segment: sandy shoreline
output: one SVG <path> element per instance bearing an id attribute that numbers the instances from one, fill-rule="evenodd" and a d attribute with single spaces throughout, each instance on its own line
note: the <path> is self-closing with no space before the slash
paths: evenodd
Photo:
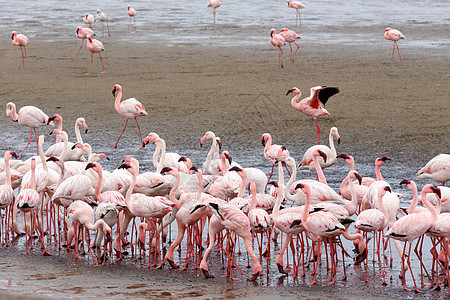
<path id="1" fill-rule="evenodd" d="M 139 120 L 144 135 L 153 130 L 165 139 L 170 151 L 199 151 L 199 138 L 209 129 L 221 137 L 226 149 L 238 157 L 259 157 L 254 161 L 268 170 L 269 166 L 262 157 L 261 134 L 270 131 L 275 143 L 284 144 L 297 160 L 315 141 L 315 127 L 312 120 L 296 111 L 290 105 L 291 96 L 284 96 L 287 90 L 297 85 L 307 97 L 310 87 L 318 85 L 338 86 L 341 91 L 326 104 L 331 116 L 319 120 L 324 143 L 330 127 L 337 126 L 343 141 L 338 151 L 354 155 L 358 162 L 371 165 L 377 156 L 386 155 L 395 158 L 395 164 L 410 166 L 410 173 L 397 175 L 412 179 L 419 168 L 435 155 L 449 152 L 449 74 L 448 45 L 415 48 L 399 45 L 404 62 L 389 63 L 392 46 L 389 42 L 356 45 L 312 43 L 303 44 L 293 65 L 286 64 L 289 51 L 285 51 L 285 69 L 276 71 L 278 50 L 272 47 L 249 46 L 209 47 L 196 44 L 168 47 L 161 44 L 130 44 L 109 39 L 103 40 L 107 51 L 104 55 L 106 74 L 102 75 L 100 63 L 96 54 L 90 77 L 86 77 L 90 55 L 84 46 L 77 61 L 72 60 L 79 46 L 79 39 L 65 39 L 59 43 L 34 40 L 27 50 L 26 69 L 19 71 L 20 51 L 13 48 L 9 40 L 0 40 L 0 75 L 2 86 L 0 97 L 2 105 L 12 100 L 19 108 L 25 105 L 36 105 L 49 114 L 59 113 L 63 116 L 69 136 L 73 137 L 73 124 L 79 116 L 85 117 L 90 131 L 84 138 L 99 152 L 108 152 L 114 160 L 107 164 L 112 170 L 126 154 L 149 158 L 149 149 L 138 149 L 138 138 L 135 124 L 130 124 L 117 150 L 110 150 L 124 126 L 124 119 L 115 113 L 111 91 L 116 83 L 122 84 L 125 98 L 136 97 L 146 106 L 149 117 Z M 278 287 L 253 286 L 242 279 L 235 284 L 219 278 L 207 282 L 196 273 L 192 279 L 178 271 L 145 270 L 132 266 L 76 267 L 90 274 L 88 281 L 101 281 L 105 273 L 113 278 L 114 286 L 121 286 L 121 296 L 136 296 L 134 288 L 126 295 L 127 287 L 148 280 L 155 282 L 162 280 L 161 286 L 139 286 L 142 297 L 157 296 L 170 299 L 184 297 L 209 298 L 232 297 L 255 298 L 259 296 L 297 298 L 304 296 L 358 298 L 362 292 L 357 288 L 350 290 L 343 285 L 316 288 L 291 282 Z M 7 282 L 9 277 L 29 279 L 31 275 L 55 273 L 79 277 L 69 262 L 70 256 L 43 258 L 39 255 L 27 257 L 13 250 L 0 248 L 0 265 L 7 266 L 0 280 Z M 29 131 L 13 123 L 2 113 L 0 120 L 1 151 L 13 149 L 20 152 L 28 139 Z M 36 284 L 34 292 L 25 291 L 20 285 L 0 290 L 11 294 L 44 295 L 45 285 Z M 387 287 L 381 296 L 375 289 L 371 294 L 365 289 L 363 293 L 375 297 L 405 297 L 405 294 L 391 294 L 393 287 Z M 199 286 L 204 294 L 185 295 L 184 290 Z M 437 39 L 446 35 L 446 28 L 438 28 L 432 35 Z M 167 280 L 171 280 L 172 294 L 163 294 Z M 77 290 L 73 285 L 73 290 L 65 295 L 58 292 L 57 297 L 74 297 Z M 425 36 L 430 28 L 416 29 L 416 37 Z M 204 148 L 201 156 L 191 157 L 199 165 L 206 154 Z M 82 297 L 95 290 L 96 284 L 89 285 Z M 48 134 L 50 127 L 37 130 L 41 134 Z M 25 157 L 35 154 L 32 144 Z M 262 33 L 269 43 L 268 30 Z M 442 291 L 438 296 L 444 297 L 446 292 Z M 222 271 L 214 268 L 216 275 Z M 402 292 L 401 286 L 394 292 Z M 121 277 L 122 271 L 128 278 Z"/>

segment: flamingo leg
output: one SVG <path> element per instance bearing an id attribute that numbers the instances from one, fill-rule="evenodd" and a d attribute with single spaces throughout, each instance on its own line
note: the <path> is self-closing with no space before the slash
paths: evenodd
<path id="1" fill-rule="evenodd" d="M 394 42 L 392 54 L 391 61 L 390 60 L 391 64 L 393 62 L 393 58 L 396 46 L 395 47 L 396 43 L 397 42 Z"/>
<path id="2" fill-rule="evenodd" d="M 283 61 L 283 52 L 281 48 L 282 47 L 279 47 L 280 51 L 279 52 L 279 65 L 278 69 L 284 68 L 282 61 Z"/>
<path id="3" fill-rule="evenodd" d="M 139 124 L 136 117 L 135 116 L 135 121 L 136 121 L 140 137 L 141 143 L 141 147 L 145 147 L 144 146 L 141 133 Z"/>
<path id="4" fill-rule="evenodd" d="M 397 48 L 397 50 L 399 57 L 401 63 L 402 61 L 399 50 L 398 45 L 395 41 L 394 44 Z"/>
<path id="5" fill-rule="evenodd" d="M 290 58 L 289 63 L 290 65 L 293 61 L 292 60 L 292 48 L 291 43 L 289 43 L 290 49 Z"/>
<path id="6" fill-rule="evenodd" d="M 91 53 L 91 60 L 88 72 L 86 75 L 90 75 L 90 72 L 93 61 L 93 53 Z"/>
<path id="7" fill-rule="evenodd" d="M 320 143 L 320 128 L 316 118 L 314 118 L 314 120 L 316 124 L 317 130 L 316 145 L 319 145 Z"/>
<path id="8" fill-rule="evenodd" d="M 32 134 L 32 130 L 30 127 L 30 136 L 29 140 L 27 144 L 20 154 L 18 158 L 19 159 L 20 159 L 22 155 L 31 142 Z"/>
<path id="9" fill-rule="evenodd" d="M 79 49 L 74 59 L 75 60 L 76 60 L 78 56 L 80 51 L 81 51 L 84 41 L 84 39 L 82 39 L 80 48 Z"/>
<path id="10" fill-rule="evenodd" d="M 124 128 L 118 139 L 116 143 L 113 147 L 113 148 L 117 148 L 117 145 L 126 128 L 127 126 L 128 120 L 130 119 L 126 119 L 125 127 Z M 142 143 L 142 138 L 141 141 Z"/>
<path id="11" fill-rule="evenodd" d="M 213 24 L 216 24 L 216 11 L 214 7 L 213 10 Z"/>
<path id="12" fill-rule="evenodd" d="M 25 59 L 23 48 L 24 47 L 20 46 L 22 54 L 22 61 L 20 65 L 19 64 L 19 69 L 22 67 L 24 70 L 24 57 Z"/>
<path id="13" fill-rule="evenodd" d="M 295 51 L 293 56 L 292 57 L 292 63 L 294 63 L 294 58 L 296 54 L 299 49 L 299 45 L 294 41 L 293 43 L 297 46 L 297 49 Z"/>
<path id="14" fill-rule="evenodd" d="M 105 71 L 102 59 L 100 52 L 99 54 L 102 66 L 103 71 L 100 73 L 104 74 L 105 72 Z"/>

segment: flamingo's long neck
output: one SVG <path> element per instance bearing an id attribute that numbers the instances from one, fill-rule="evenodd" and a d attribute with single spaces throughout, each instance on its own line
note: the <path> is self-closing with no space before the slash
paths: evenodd
<path id="1" fill-rule="evenodd" d="M 33 161 L 31 165 L 31 173 L 30 184 L 30 188 L 34 190 L 37 190 L 36 172 L 36 163 Z"/>
<path id="2" fill-rule="evenodd" d="M 264 151 L 266 153 L 272 145 L 272 139 L 270 135 L 265 142 L 265 146 Z"/>
<path id="3" fill-rule="evenodd" d="M 153 165 L 155 168 L 156 169 L 158 169 L 159 165 L 158 157 L 161 150 L 159 146 L 157 144 L 156 147 L 152 157 L 152 161 Z"/>
<path id="4" fill-rule="evenodd" d="M 16 107 L 14 103 L 10 102 L 7 106 L 8 110 L 7 115 L 11 120 L 15 122 L 18 121 L 18 115 L 16 111 Z"/>
<path id="5" fill-rule="evenodd" d="M 58 123 L 58 128 L 59 132 L 61 132 L 63 127 L 63 121 L 62 117 L 60 117 L 57 119 Z M 61 134 L 57 134 L 55 143 L 60 143 L 62 141 Z"/>
<path id="6" fill-rule="evenodd" d="M 305 205 L 303 210 L 302 219 L 302 226 L 304 226 L 306 228 L 305 226 L 306 224 L 307 219 L 309 215 L 309 209 L 311 198 L 311 194 L 310 189 L 307 189 L 305 195 L 306 193 L 306 200 Z"/>
<path id="7" fill-rule="evenodd" d="M 301 90 L 298 94 L 291 99 L 291 103 L 292 107 L 297 108 L 299 106 L 299 102 L 296 101 L 301 97 Z"/>
<path id="8" fill-rule="evenodd" d="M 127 207 L 130 212 L 134 211 L 134 207 L 132 199 L 132 192 L 134 188 L 136 181 L 137 174 L 139 171 L 139 169 L 135 170 L 132 170 L 132 180 L 126 194 L 125 200 L 126 204 Z"/>
<path id="9" fill-rule="evenodd" d="M 120 103 L 122 96 L 122 89 L 120 88 L 118 89 L 117 90 L 117 95 L 115 99 L 115 105 L 114 103 L 115 108 L 117 111 L 120 110 L 120 105 L 121 101 Z M 89 39 L 87 39 L 87 42 L 90 43 Z"/>
<path id="10" fill-rule="evenodd" d="M 211 147 L 208 153 L 206 158 L 205 165 L 209 167 L 211 162 L 212 157 L 216 149 L 217 143 L 215 136 L 213 136 L 212 141 Z"/>
<path id="11" fill-rule="evenodd" d="M 237 197 L 238 197 L 242 198 L 244 194 L 247 182 L 247 175 L 245 170 L 243 168 L 242 170 L 239 174 L 241 175 L 242 180 L 239 191 Z"/>
<path id="12" fill-rule="evenodd" d="M 5 181 L 5 185 L 10 186 L 11 186 L 10 166 L 9 164 L 10 156 L 8 152 L 5 155 L 4 159 L 5 163 L 5 170 L 6 176 Z"/>
<path id="13" fill-rule="evenodd" d="M 66 133 L 65 132 L 61 132 L 60 135 L 64 143 L 63 146 L 63 150 L 61 154 L 61 158 L 64 158 L 67 153 L 69 149 L 67 148 L 69 148 L 68 143 L 68 137 Z"/>
<path id="14" fill-rule="evenodd" d="M 334 143 L 333 133 L 330 130 L 329 138 L 329 142 L 330 148 L 332 152 L 333 158 L 336 158 L 337 156 L 336 149 Z"/>
<path id="15" fill-rule="evenodd" d="M 356 212 L 358 205 L 358 201 L 356 191 L 352 180 L 349 173 L 349 175 L 347 177 L 348 183 L 349 181 L 349 186 L 351 193 L 351 201 L 347 201 L 345 207 L 349 213 L 350 216 L 356 213 Z"/>
<path id="16" fill-rule="evenodd" d="M 256 187 L 252 181 L 251 186 L 251 191 L 252 197 L 251 202 L 250 211 L 256 208 L 257 200 L 256 191 Z"/>
<path id="17" fill-rule="evenodd" d="M 159 139 L 157 143 L 159 149 L 160 147 L 161 151 L 161 156 L 158 164 L 157 171 L 155 172 L 160 173 L 163 167 L 165 162 L 166 146 L 165 141 L 161 139 Z M 156 148 L 155 151 L 156 153 Z"/>
<path id="18" fill-rule="evenodd" d="M 85 224 L 82 225 L 85 225 L 89 230 L 96 231 L 101 225 L 104 231 L 105 229 L 106 228 L 110 228 L 106 223 L 106 222 L 101 219 L 98 219 L 93 225 L 91 221 L 90 221 Z"/>
<path id="19" fill-rule="evenodd" d="M 327 184 L 327 182 L 325 176 L 318 160 L 317 155 L 313 155 L 313 163 L 315 167 L 318 178 L 318 181 L 322 183 Z"/>
<path id="20" fill-rule="evenodd" d="M 103 178 L 103 173 L 101 168 L 100 168 L 97 170 L 96 171 L 98 175 L 98 179 L 97 184 L 95 190 L 95 194 L 98 202 L 101 198 L 101 190 Z"/>
<path id="21" fill-rule="evenodd" d="M 423 190 L 422 189 L 421 195 L 421 199 L 423 204 L 427 207 L 431 214 L 433 221 L 436 221 L 438 216 L 438 213 L 436 209 L 428 200 L 426 196 L 427 193 Z M 438 196 L 438 203 L 440 209 L 440 200 Z"/>
<path id="22" fill-rule="evenodd" d="M 385 194 L 385 192 L 379 192 L 378 195 L 378 209 L 383 213 L 385 220 L 384 224 L 383 229 L 388 225 L 389 219 L 389 213 L 386 208 L 382 199 Z"/>
<path id="23" fill-rule="evenodd" d="M 175 195 L 180 183 L 180 178 L 178 173 L 176 171 L 175 176 L 176 182 L 174 186 L 172 188 L 169 193 L 169 199 L 175 204 L 178 209 L 180 208 L 182 204 L 181 201 L 178 200 Z"/>
<path id="24" fill-rule="evenodd" d="M 44 154 L 43 147 L 44 139 L 40 138 L 38 142 L 39 150 L 39 154 L 41 162 L 43 169 L 47 174 L 48 172 L 48 168 L 46 160 Z"/>
<path id="25" fill-rule="evenodd" d="M 226 176 L 225 175 L 228 171 L 228 169 L 226 163 L 226 157 L 222 151 L 221 160 L 222 172 L 222 176 Z"/>
<path id="26" fill-rule="evenodd" d="M 380 170 L 382 165 L 383 165 L 383 162 L 382 161 L 378 162 L 378 160 L 375 165 L 376 169 L 375 168 L 376 172 L 376 177 L 377 181 L 382 181 L 383 179 L 382 175 Z"/>
<path id="27" fill-rule="evenodd" d="M 413 198 L 410 205 L 408 212 L 408 214 L 414 213 L 415 210 L 417 206 L 418 202 L 418 194 L 417 187 L 415 183 L 411 183 L 411 187 L 407 186 L 409 187 L 413 195 Z"/>
<path id="28" fill-rule="evenodd" d="M 79 120 L 77 120 L 77 122 L 75 124 L 75 131 L 77 142 L 83 144 L 83 140 L 81 135 L 79 127 L 81 124 Z"/>
<path id="29" fill-rule="evenodd" d="M 295 194 L 291 194 L 290 191 L 291 186 L 292 186 L 296 179 L 297 171 L 295 164 L 294 162 L 294 166 L 291 169 L 291 176 L 287 184 L 284 189 L 284 193 L 286 197 L 291 201 L 294 195 Z M 280 167 L 279 165 L 279 169 L 280 171 Z M 282 172 L 282 168 L 281 166 L 281 170 Z"/>
<path id="30" fill-rule="evenodd" d="M 202 171 L 200 170 L 199 169 L 196 173 L 198 178 L 199 184 L 197 194 L 197 200 L 200 201 L 201 199 L 202 190 L 203 186 L 202 182 L 203 180 Z"/>
<path id="31" fill-rule="evenodd" d="M 276 195 L 277 195 L 275 205 L 271 214 L 273 221 L 276 221 L 278 217 L 282 199 L 282 186 L 280 186 L 281 181 L 279 177 L 279 182 Z M 282 165 L 281 161 L 278 161 L 278 169 L 279 173 L 281 169 L 282 172 Z M 285 189 L 285 195 L 289 194 L 289 193 L 288 189 L 286 192 L 287 185 Z M 295 168 L 294 166 L 293 171 Z"/>

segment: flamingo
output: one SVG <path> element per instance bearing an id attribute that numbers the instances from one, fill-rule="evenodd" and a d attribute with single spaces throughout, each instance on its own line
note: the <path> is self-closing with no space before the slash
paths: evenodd
<path id="1" fill-rule="evenodd" d="M 408 241 L 410 243 L 407 258 L 405 254 L 402 255 L 402 260 L 406 262 L 409 267 L 416 291 L 422 293 L 417 287 L 411 267 L 410 258 L 412 243 L 414 240 L 422 236 L 436 221 L 438 217 L 438 213 L 433 205 L 427 200 L 426 195 L 428 193 L 434 193 L 440 197 L 440 190 L 429 183 L 422 188 L 421 198 L 426 207 L 428 208 L 428 212 L 424 212 L 405 216 L 397 220 L 390 229 L 386 232 L 385 237 L 389 237 L 401 241 L 405 242 L 404 252 Z M 406 281 L 405 277 L 406 269 L 402 268 L 403 285 L 406 290 L 411 290 L 406 285 Z M 423 264 L 421 257 L 419 257 L 422 266 Z"/>
<path id="2" fill-rule="evenodd" d="M 122 135 L 126 128 L 129 119 L 135 119 L 137 124 L 140 137 L 141 141 L 141 147 L 144 146 L 141 133 L 139 124 L 136 117 L 143 116 L 147 116 L 148 114 L 145 109 L 145 108 L 141 102 L 134 98 L 130 98 L 125 100 L 121 102 L 122 94 L 122 89 L 121 85 L 117 84 L 113 88 L 112 94 L 116 97 L 115 102 L 115 110 L 122 116 L 126 118 L 125 126 L 122 132 L 113 148 L 117 148 L 117 145 Z M 117 96 L 115 95 L 117 91 Z"/>
<path id="3" fill-rule="evenodd" d="M 446 182 L 450 180 L 450 154 L 439 154 L 430 160 L 423 168 L 418 171 L 417 175 L 417 179 L 430 179 L 441 184 L 443 187 Z"/>
<path id="4" fill-rule="evenodd" d="M 83 19 L 83 23 L 89 25 L 90 29 L 92 29 L 92 26 L 91 25 L 95 22 L 95 18 L 92 14 L 88 13 L 87 12 Z"/>
<path id="5" fill-rule="evenodd" d="M 6 114 L 13 122 L 17 122 L 21 125 L 30 127 L 30 136 L 29 140 L 27 144 L 20 154 L 18 158 L 19 160 L 28 146 L 31 142 L 32 134 L 34 130 L 36 138 L 36 142 L 38 145 L 38 138 L 36 130 L 39 126 L 43 126 L 48 124 L 49 117 L 43 111 L 38 108 L 34 106 L 25 106 L 21 108 L 17 115 L 16 110 L 16 106 L 13 102 L 9 102 L 6 106 Z M 52 125 L 54 124 L 51 122 L 49 123 Z M 37 151 L 38 155 L 39 153 L 38 149 Z"/>
<path id="6" fill-rule="evenodd" d="M 93 30 L 91 28 L 83 27 L 78 26 L 76 32 L 76 36 L 83 41 L 81 41 L 81 45 L 74 59 L 75 60 L 77 59 L 78 55 L 82 48 L 84 41 L 84 39 L 86 39 L 88 35 L 93 36 L 94 34 Z"/>
<path id="7" fill-rule="evenodd" d="M 36 216 L 38 210 L 41 203 L 41 197 L 37 191 L 36 172 L 36 163 L 35 159 L 31 159 L 31 175 L 30 186 L 22 189 L 18 195 L 17 200 L 17 208 L 18 208 L 25 213 L 31 212 L 34 216 L 33 217 L 35 223 L 37 223 L 39 236 L 42 246 L 44 249 L 44 256 L 52 256 L 47 250 L 45 246 L 43 225 Z M 28 233 L 26 221 L 27 217 L 24 213 L 25 227 L 28 235 L 32 236 L 33 230 Z M 28 253 L 28 250 L 25 251 Z"/>
<path id="8" fill-rule="evenodd" d="M 290 47 L 290 59 L 289 64 L 292 63 L 294 63 L 294 58 L 299 48 L 299 45 L 295 42 L 297 41 L 301 39 L 301 38 L 298 33 L 294 31 L 287 28 L 282 28 L 281 32 L 279 33 L 285 40 L 285 42 L 288 42 Z M 294 53 L 294 55 L 292 55 L 292 48 L 291 43 L 294 43 L 297 47 L 297 48 Z"/>
<path id="9" fill-rule="evenodd" d="M 134 22 L 134 26 L 136 31 L 135 15 L 136 17 L 136 10 L 129 5 L 128 6 L 127 11 L 130 18 L 129 21 L 128 30 L 129 30 L 131 23 L 131 18 L 133 18 Z"/>
<path id="10" fill-rule="evenodd" d="M 16 152 L 6 151 L 4 156 L 5 166 L 5 175 L 4 184 L 0 184 L 0 214 L 2 209 L 6 210 L 5 216 L 6 215 L 5 225 L 3 225 L 3 220 L 0 215 L 0 229 L 3 227 L 5 228 L 5 241 L 8 246 L 9 235 L 8 224 L 9 209 L 8 208 L 14 200 L 14 191 L 12 187 L 10 167 L 9 160 L 13 157 L 17 158 Z M 0 243 L 1 241 L 1 236 L 2 232 L 0 231 Z"/>
<path id="11" fill-rule="evenodd" d="M 178 153 L 166 152 L 166 144 L 164 140 L 160 138 L 158 134 L 151 132 L 148 136 L 144 138 L 143 143 L 144 146 L 151 142 L 155 143 L 157 147 L 154 152 L 153 157 L 153 164 L 156 169 L 157 173 L 161 172 L 162 168 L 167 166 L 168 167 L 173 167 L 177 168 L 181 172 L 188 173 L 189 171 L 188 167 L 183 162 L 179 161 L 181 157 Z M 158 163 L 158 157 L 161 150 L 161 157 Z"/>
<path id="12" fill-rule="evenodd" d="M 98 53 L 100 57 L 101 62 L 103 71 L 101 72 L 102 74 L 106 72 L 105 71 L 103 64 L 103 62 L 100 51 L 101 52 L 105 50 L 102 43 L 98 40 L 94 39 L 92 39 L 92 36 L 88 34 L 86 37 L 87 39 L 87 46 L 88 48 L 91 52 L 91 61 L 88 72 L 86 75 L 90 75 L 90 72 L 93 61 L 93 57 L 94 53 Z"/>
<path id="13" fill-rule="evenodd" d="M 277 34 L 275 29 L 273 27 L 270 31 L 270 35 L 271 39 L 270 40 L 272 45 L 279 48 L 279 60 L 278 69 L 280 69 L 284 67 L 282 62 L 283 60 L 283 52 L 281 48 L 282 47 L 286 44 L 286 42 L 283 36 L 279 34 Z"/>
<path id="14" fill-rule="evenodd" d="M 30 42 L 28 38 L 23 34 L 17 34 L 17 32 L 16 31 L 12 31 L 11 40 L 12 38 L 12 44 L 15 46 L 20 46 L 22 53 L 22 61 L 20 65 L 19 66 L 19 70 L 22 66 L 22 69 L 24 69 L 24 60 L 27 56 L 25 47 L 30 44 Z"/>
<path id="15" fill-rule="evenodd" d="M 272 145 L 272 138 L 270 134 L 265 132 L 262 136 L 262 138 L 261 142 L 264 147 L 264 156 L 272 165 L 272 169 L 268 181 L 270 180 L 273 174 L 273 171 L 275 164 L 276 161 L 280 161 L 284 162 L 289 156 L 290 158 L 289 151 L 285 148 L 287 147 L 275 144 Z"/>
<path id="16" fill-rule="evenodd" d="M 62 156 L 64 150 L 65 142 L 57 142 L 48 148 L 44 155 L 47 157 L 56 156 L 61 156 L 64 162 L 71 161 L 76 161 L 80 159 L 84 152 L 81 148 L 76 147 L 70 151 L 71 150 L 66 150 L 65 156 Z M 88 131 L 88 127 L 86 123 L 85 119 L 80 117 L 76 120 L 75 125 L 75 133 L 78 144 L 83 144 L 83 139 L 82 139 L 79 126 L 83 126 L 86 135 Z M 49 117 L 49 121 L 56 120 L 60 119 L 59 126 L 62 125 L 62 119 L 59 115 L 55 114 L 53 117 Z M 71 142 L 68 142 L 66 148 L 72 148 L 75 144 Z M 57 127 L 59 132 L 63 132 L 59 128 L 61 126 Z"/>
<path id="17" fill-rule="evenodd" d="M 108 33 L 108 36 L 110 36 L 110 33 L 108 23 L 108 16 L 103 12 L 99 9 L 97 11 L 97 19 L 101 21 L 102 25 L 102 36 L 103 34 L 104 27 L 103 23 L 106 22 L 107 29 Z"/>
<path id="18" fill-rule="evenodd" d="M 296 96 L 292 98 L 291 103 L 292 107 L 306 115 L 313 118 L 316 124 L 317 129 L 317 133 L 316 144 L 319 145 L 320 143 L 320 128 L 316 118 L 323 116 L 328 116 L 330 113 L 325 109 L 325 105 L 329 99 L 331 97 L 339 92 L 339 88 L 335 87 L 319 86 L 315 86 L 310 89 L 310 96 L 303 99 L 299 102 L 297 102 L 301 95 L 301 91 L 296 87 L 293 88 L 287 91 L 286 95 L 295 92 Z"/>
<path id="19" fill-rule="evenodd" d="M 216 24 L 216 8 L 220 7 L 221 3 L 220 0 L 210 0 L 208 3 L 207 7 L 212 7 L 213 9 L 213 24 Z"/>
<path id="20" fill-rule="evenodd" d="M 392 63 L 395 50 L 397 47 L 397 49 L 399 56 L 400 62 L 402 62 L 401 55 L 400 57 L 399 49 L 397 43 L 400 39 L 406 39 L 406 37 L 399 31 L 395 29 L 387 28 L 386 27 L 384 34 L 384 38 L 388 40 L 390 40 L 394 42 L 393 50 L 391 60 L 390 62 Z"/>
<path id="21" fill-rule="evenodd" d="M 379 209 L 368 209 L 363 211 L 359 214 L 355 224 L 356 228 L 367 233 L 368 232 L 374 232 L 374 236 L 379 233 L 379 237 L 374 237 L 374 244 L 373 248 L 375 254 L 375 243 L 377 246 L 377 250 L 379 262 L 382 264 L 382 269 L 383 281 L 382 285 L 387 285 L 385 278 L 384 247 L 383 248 L 384 242 L 381 243 L 383 250 L 383 259 L 380 258 L 380 242 L 381 234 L 384 229 L 387 225 L 389 219 L 389 215 L 383 203 L 383 197 L 387 191 L 391 192 L 390 186 L 379 185 L 378 198 L 378 203 Z M 367 263 L 366 265 L 366 282 L 367 280 Z"/>
<path id="22" fill-rule="evenodd" d="M 85 202 L 80 200 L 72 202 L 68 208 L 68 214 L 69 218 L 73 221 L 75 230 L 75 242 L 74 261 L 73 265 L 76 265 L 76 259 L 79 258 L 78 250 L 79 244 L 78 245 L 79 237 L 79 225 L 83 225 L 89 230 L 96 231 L 101 225 L 104 235 L 107 236 L 107 240 L 110 240 L 111 229 L 105 221 L 101 219 L 97 220 L 93 225 L 92 223 L 92 219 L 94 212 L 91 206 Z M 95 259 L 90 246 L 89 241 L 86 235 L 86 240 L 90 252 L 94 261 Z"/>
<path id="23" fill-rule="evenodd" d="M 298 21 L 300 24 L 301 27 L 301 22 L 299 9 L 301 9 L 305 8 L 305 4 L 304 6 L 301 2 L 295 0 L 291 1 L 287 0 L 287 3 L 288 7 L 296 9 L 296 26 L 298 26 Z"/>
<path id="24" fill-rule="evenodd" d="M 336 149 L 335 148 L 333 136 L 335 136 L 337 140 L 338 144 L 340 144 L 340 136 L 336 127 L 332 127 L 330 130 L 329 139 L 329 143 L 330 147 L 323 145 L 316 145 L 308 148 L 298 166 L 301 169 L 309 169 L 310 171 L 314 171 L 315 167 L 313 163 L 313 156 L 312 154 L 316 149 L 320 149 L 327 157 L 327 161 L 325 163 L 322 157 L 318 157 L 318 161 L 322 169 L 330 167 L 336 163 L 337 157 Z"/>
<path id="25" fill-rule="evenodd" d="M 119 211 L 116 207 L 116 205 L 112 203 L 101 203 L 95 208 L 94 215 L 94 223 L 101 219 L 112 229 L 117 222 L 118 221 Z M 97 230 L 97 235 L 95 240 L 95 244 L 97 253 L 100 251 L 101 243 L 103 239 L 104 235 L 103 230 Z"/>
<path id="26" fill-rule="evenodd" d="M 203 147 L 204 142 L 207 140 L 212 140 L 211 148 L 210 149 L 208 153 L 205 161 L 203 164 L 202 168 L 203 174 L 212 174 L 216 175 L 220 174 L 221 170 L 220 169 L 220 160 L 213 165 L 213 155 L 217 147 L 218 142 L 220 144 L 216 138 L 216 135 L 211 131 L 207 131 L 202 137 L 200 140 L 200 146 Z"/>

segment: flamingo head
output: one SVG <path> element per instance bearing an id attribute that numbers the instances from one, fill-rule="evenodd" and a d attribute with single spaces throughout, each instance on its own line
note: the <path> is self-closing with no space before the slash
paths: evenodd
<path id="1" fill-rule="evenodd" d="M 270 30 L 270 36 L 272 39 L 273 36 L 276 32 L 277 31 L 273 28 L 271 29 Z"/>
<path id="2" fill-rule="evenodd" d="M 219 150 L 221 150 L 222 146 L 222 144 L 220 138 L 221 137 L 216 137 L 216 141 L 218 146 L 219 146 Z"/>
<path id="3" fill-rule="evenodd" d="M 232 158 L 229 154 L 228 151 L 223 151 L 225 152 L 222 152 L 225 158 L 228 160 L 231 165 L 232 162 Z"/>
<path id="4" fill-rule="evenodd" d="M 385 29 L 385 32 L 387 32 L 393 29 L 391 28 L 389 28 L 389 27 Z"/>
<path id="5" fill-rule="evenodd" d="M 127 169 L 127 170 L 131 168 L 131 165 L 127 163 L 123 163 L 117 168 L 120 169 Z"/>
<path id="6" fill-rule="evenodd" d="M 104 159 L 107 159 L 109 162 L 110 158 L 104 153 L 98 153 L 97 156 L 100 160 L 100 158 Z"/>
<path id="7" fill-rule="evenodd" d="M 196 173 L 200 172 L 202 171 L 197 168 L 198 167 L 193 166 L 188 170 L 193 171 Z"/>
<path id="8" fill-rule="evenodd" d="M 120 91 L 121 90 L 121 86 L 118 84 L 116 84 L 113 89 L 112 92 L 112 93 L 115 98 L 116 94 L 116 91 Z"/>
<path id="9" fill-rule="evenodd" d="M 127 10 L 130 10 L 131 6 L 129 5 L 128 4 Z"/>
<path id="10" fill-rule="evenodd" d="M 267 140 L 271 139 L 271 137 L 269 133 L 264 133 L 262 136 L 262 140 L 261 142 L 264 147 L 266 146 Z"/>
<path id="11" fill-rule="evenodd" d="M 434 186 L 432 186 L 431 189 L 439 198 L 440 200 L 441 196 L 441 191 L 438 187 Z"/>
<path id="12" fill-rule="evenodd" d="M 362 183 L 362 178 L 357 171 L 353 170 L 349 173 L 354 179 L 355 177 L 358 181 L 360 186 Z"/>
<path id="13" fill-rule="evenodd" d="M 229 171 L 233 171 L 238 172 L 238 173 L 243 171 L 244 170 L 236 166 L 233 167 L 229 169 Z"/>
<path id="14" fill-rule="evenodd" d="M 11 151 L 7 151 L 7 155 L 10 159 L 12 157 L 17 158 L 18 157 L 16 153 Z"/>
<path id="15" fill-rule="evenodd" d="M 12 31 L 11 39 L 14 40 L 14 37 L 17 35 L 16 31 Z"/>
<path id="16" fill-rule="evenodd" d="M 377 157 L 376 161 L 375 165 L 377 166 L 380 166 L 384 164 L 384 162 L 388 161 L 386 160 L 391 160 L 391 159 L 385 156 L 384 157 L 378 158 Z"/>
<path id="17" fill-rule="evenodd" d="M 279 184 L 275 181 L 271 181 L 266 184 L 268 185 L 272 185 L 276 188 L 280 187 L 279 186 Z"/>
<path id="18" fill-rule="evenodd" d="M 97 167 L 101 166 L 97 163 L 88 163 L 85 168 L 85 170 L 87 170 L 91 168 L 95 170 L 99 168 Z"/>
<path id="19" fill-rule="evenodd" d="M 327 159 L 327 157 L 325 153 L 320 150 L 316 150 L 313 155 L 320 156 L 322 157 L 325 163 L 326 163 Z"/>
<path id="20" fill-rule="evenodd" d="M 290 94 L 290 93 L 301 94 L 300 90 L 296 87 L 293 87 L 293 88 L 289 90 L 286 92 L 286 96 Z"/>

